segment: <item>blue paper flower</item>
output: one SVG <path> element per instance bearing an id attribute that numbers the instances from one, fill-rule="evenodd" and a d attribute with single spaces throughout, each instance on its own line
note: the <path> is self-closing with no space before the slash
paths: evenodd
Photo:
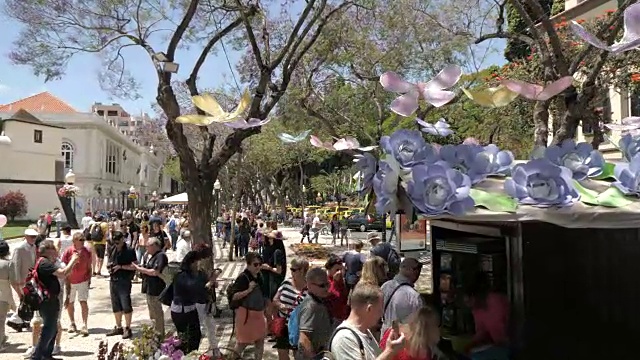
<path id="1" fill-rule="evenodd" d="M 507 151 L 500 151 L 498 147 L 492 144 L 485 147 L 479 145 L 467 144 L 461 144 L 459 145 L 446 145 L 441 148 L 439 152 L 441 159 L 446 162 L 453 168 L 458 170 L 470 177 L 472 185 L 480 182 L 490 175 L 507 175 L 513 160 L 513 156 L 511 152 Z"/>
<path id="2" fill-rule="evenodd" d="M 407 168 L 419 163 L 432 163 L 438 160 L 438 156 L 434 149 L 431 145 L 426 143 L 422 136 L 421 132 L 415 130 L 399 129 L 389 136 L 383 136 L 380 140 L 380 144 L 385 154 L 391 155 L 399 164 L 402 168 Z"/>
<path id="3" fill-rule="evenodd" d="M 512 172 L 512 177 L 504 182 L 504 189 L 507 194 L 515 198 L 522 204 L 540 207 L 563 206 L 569 206 L 579 200 L 579 194 L 576 190 L 573 184 L 572 173 L 568 168 L 559 166 L 546 159 L 534 159 L 524 164 L 519 164 L 513 167 Z"/>
<path id="4" fill-rule="evenodd" d="M 437 215 L 447 213 L 454 215 L 460 216 L 473 209 L 475 205 L 473 200 L 470 196 L 471 181 L 468 176 L 457 170 L 450 168 L 445 162 L 438 162 L 431 165 L 421 164 L 414 166 L 411 170 L 411 179 L 407 184 L 407 191 L 409 199 L 419 212 L 425 215 Z"/>
<path id="5" fill-rule="evenodd" d="M 544 157 L 556 165 L 563 166 L 571 170 L 573 179 L 578 180 L 583 180 L 589 177 L 594 177 L 602 174 L 603 168 L 605 164 L 604 158 L 598 150 L 594 150 L 592 145 L 584 142 L 576 144 L 572 139 L 568 139 L 561 142 L 560 146 L 554 145 L 547 147 L 544 153 Z"/>
<path id="6" fill-rule="evenodd" d="M 379 164 L 379 168 L 372 179 L 373 187 L 376 197 L 375 207 L 378 214 L 383 214 L 389 212 L 393 214 L 398 210 L 399 202 L 397 192 L 400 179 L 400 172 L 399 165 L 392 159 L 382 159 Z"/>
<path id="7" fill-rule="evenodd" d="M 633 136 L 630 134 L 624 134 L 619 141 L 619 146 L 622 152 L 624 158 L 628 163 L 634 158 L 636 154 L 640 153 L 640 136 Z"/>
<path id="8" fill-rule="evenodd" d="M 374 175 L 376 174 L 377 160 L 371 153 L 365 153 L 360 154 L 356 154 L 354 160 L 355 166 L 360 172 L 363 179 L 359 192 L 365 192 L 372 188 Z"/>
<path id="9" fill-rule="evenodd" d="M 614 170 L 614 176 L 617 181 L 612 184 L 626 195 L 640 195 L 640 154 L 636 154 L 629 163 L 620 163 L 615 165 Z"/>

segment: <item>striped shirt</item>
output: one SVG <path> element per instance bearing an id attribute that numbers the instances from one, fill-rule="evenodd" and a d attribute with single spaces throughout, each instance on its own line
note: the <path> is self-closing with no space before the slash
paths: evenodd
<path id="1" fill-rule="evenodd" d="M 279 309 L 278 315 L 284 318 L 288 318 L 290 314 L 293 310 L 304 298 L 307 294 L 307 290 L 306 288 L 301 292 L 297 290 L 293 284 L 293 280 L 289 278 L 284 280 L 277 291 L 280 293 L 278 300 L 286 307 L 285 311 Z"/>

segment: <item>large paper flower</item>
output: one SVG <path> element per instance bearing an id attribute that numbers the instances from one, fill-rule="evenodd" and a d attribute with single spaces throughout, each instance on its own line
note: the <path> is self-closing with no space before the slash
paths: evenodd
<path id="1" fill-rule="evenodd" d="M 573 76 L 565 76 L 555 81 L 545 85 L 544 86 L 525 82 L 517 80 L 506 80 L 502 81 L 502 85 L 514 92 L 529 100 L 538 101 L 546 101 L 556 96 L 571 86 L 573 81 Z"/>
<path id="2" fill-rule="evenodd" d="M 626 134 L 621 137 L 619 143 L 619 147 L 622 153 L 625 160 L 629 162 L 634 158 L 636 154 L 640 153 L 640 136 L 633 136 L 630 134 Z"/>
<path id="3" fill-rule="evenodd" d="M 398 162 L 401 167 L 410 167 L 418 163 L 433 163 L 439 159 L 432 145 L 426 143 L 419 131 L 404 129 L 399 129 L 390 136 L 383 136 L 380 140 L 381 147 L 385 153 L 390 155 Z"/>
<path id="4" fill-rule="evenodd" d="M 614 166 L 614 176 L 617 181 L 612 184 L 626 195 L 640 195 L 640 154 L 638 154 L 633 157 L 629 163 L 619 163 Z"/>
<path id="5" fill-rule="evenodd" d="M 455 65 L 450 65 L 441 70 L 431 81 L 425 82 L 412 83 L 403 79 L 397 74 L 393 72 L 387 72 L 380 76 L 380 82 L 385 90 L 401 94 L 403 94 L 392 102 L 390 106 L 391 110 L 396 113 L 403 116 L 410 116 L 418 109 L 420 97 L 435 107 L 443 106 L 455 98 L 455 93 L 444 90 L 454 86 L 460 79 L 462 72 L 461 68 Z"/>
<path id="6" fill-rule="evenodd" d="M 286 143 L 296 143 L 301 141 L 305 139 L 310 134 L 311 130 L 310 129 L 305 131 L 304 131 L 297 135 L 293 135 L 286 133 L 281 133 L 277 135 L 280 140 Z"/>
<path id="7" fill-rule="evenodd" d="M 553 145 L 546 148 L 544 156 L 548 160 L 557 165 L 566 167 L 572 171 L 572 177 L 576 180 L 583 180 L 588 177 L 596 177 L 602 173 L 605 161 L 602 155 L 598 150 L 594 150 L 592 145 L 584 142 L 576 144 L 572 139 L 566 139 L 559 146 Z"/>
<path id="8" fill-rule="evenodd" d="M 625 134 L 627 133 L 633 136 L 640 135 L 640 117 L 633 116 L 627 117 L 621 120 L 619 124 L 612 123 L 604 124 L 604 127 L 615 131 L 619 131 Z"/>
<path id="9" fill-rule="evenodd" d="M 571 22 L 570 26 L 574 33 L 584 41 L 597 48 L 609 51 L 615 54 L 635 49 L 640 46 L 640 4 L 635 4 L 628 7 L 624 12 L 624 33 L 622 39 L 609 46 L 603 41 L 599 39 L 594 35 L 589 32 L 581 25 L 574 21 Z"/>
<path id="10" fill-rule="evenodd" d="M 411 170 L 411 179 L 407 184 L 407 193 L 410 200 L 420 213 L 427 215 L 437 215 L 447 213 L 460 216 L 473 209 L 475 205 L 473 200 L 470 196 L 471 182 L 468 176 L 456 170 L 451 168 L 444 162 L 439 162 L 431 165 L 421 164 L 414 166 Z"/>
<path id="11" fill-rule="evenodd" d="M 210 94 L 198 95 L 192 97 L 193 104 L 199 109 L 206 113 L 208 115 L 198 115 L 196 114 L 179 116 L 176 120 L 177 122 L 189 124 L 194 124 L 200 126 L 206 126 L 215 123 L 228 123 L 240 120 L 249 106 L 251 101 L 251 97 L 248 90 L 243 93 L 243 94 L 235 110 L 228 112 L 224 111 L 215 98 Z"/>
<path id="12" fill-rule="evenodd" d="M 474 89 L 474 90 L 462 88 L 463 93 L 471 100 L 480 105 L 486 107 L 494 108 L 506 106 L 517 98 L 518 94 L 510 90 L 504 86 L 501 85 L 497 87 Z"/>
<path id="13" fill-rule="evenodd" d="M 380 161 L 378 170 L 374 176 L 372 181 L 373 187 L 376 197 L 375 207 L 378 214 L 383 214 L 388 212 L 395 214 L 399 206 L 399 202 L 397 193 L 400 180 L 400 169 L 398 163 L 392 158 L 387 157 L 387 158 Z"/>
<path id="14" fill-rule="evenodd" d="M 506 180 L 504 184 L 505 193 L 517 199 L 521 204 L 530 205 L 538 207 L 550 207 L 554 206 L 561 207 L 573 205 L 579 198 L 579 194 L 576 190 L 573 184 L 572 173 L 568 168 L 559 166 L 546 159 L 534 159 L 524 164 L 519 164 L 513 167 L 512 172 L 512 177 Z"/>
<path id="15" fill-rule="evenodd" d="M 479 183 L 487 177 L 493 175 L 506 175 L 509 171 L 511 165 L 513 161 L 513 156 L 511 152 L 507 151 L 500 151 L 498 147 L 492 144 L 485 147 L 469 144 L 461 144 L 459 145 L 446 145 L 441 148 L 439 152 L 441 159 L 446 162 L 453 168 L 458 170 L 470 177 L 472 184 Z"/>
<path id="16" fill-rule="evenodd" d="M 372 154 L 368 153 L 361 154 L 356 154 L 353 160 L 363 179 L 360 190 L 358 191 L 365 192 L 372 188 L 374 175 L 376 174 L 377 160 Z"/>
<path id="17" fill-rule="evenodd" d="M 418 118 L 416 118 L 416 122 L 422 127 L 420 130 L 428 134 L 445 137 L 454 133 L 454 131 L 450 129 L 450 125 L 446 121 L 445 119 L 441 118 L 434 124 L 429 123 Z"/>

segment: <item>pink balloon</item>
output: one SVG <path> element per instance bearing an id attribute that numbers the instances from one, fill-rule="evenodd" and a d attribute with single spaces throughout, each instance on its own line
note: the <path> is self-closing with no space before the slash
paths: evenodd
<path id="1" fill-rule="evenodd" d="M 6 216 L 1 214 L 0 215 L 0 228 L 4 227 L 7 223 L 7 221 L 8 221 Z"/>

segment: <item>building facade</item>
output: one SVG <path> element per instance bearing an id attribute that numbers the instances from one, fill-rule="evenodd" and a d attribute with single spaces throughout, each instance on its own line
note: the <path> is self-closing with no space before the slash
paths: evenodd
<path id="1" fill-rule="evenodd" d="M 61 161 L 65 174 L 71 169 L 76 177 L 75 185 L 81 188 L 74 205 L 77 218 L 82 217 L 84 212 L 106 211 L 148 206 L 154 199 L 152 193 L 156 192 L 157 197 L 171 193 L 171 180 L 163 174 L 163 157 L 148 146 L 144 146 L 127 135 L 117 122 L 105 121 L 105 116 L 98 115 L 97 111 L 79 112 L 47 92 L 0 107 L 0 118 L 9 118 L 13 109 L 18 108 L 26 110 L 45 124 L 64 128 L 62 136 L 55 140 L 57 149 L 57 160 Z M 23 163 L 9 159 L 6 165 L 19 174 L 24 167 Z M 137 199 L 130 199 L 130 190 L 134 190 Z M 13 134 L 5 132 L 11 138 Z M 52 208 L 55 202 L 47 207 Z M 16 145 L 14 140 L 10 146 Z"/>

